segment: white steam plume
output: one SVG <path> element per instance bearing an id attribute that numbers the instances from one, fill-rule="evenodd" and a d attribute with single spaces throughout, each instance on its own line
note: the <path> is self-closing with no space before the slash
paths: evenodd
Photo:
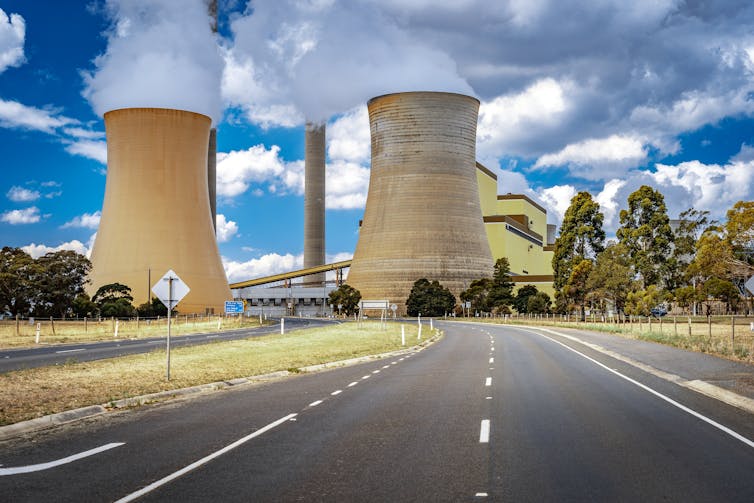
<path id="1" fill-rule="evenodd" d="M 221 85 L 223 62 L 215 37 L 211 31 L 207 5 L 204 0 L 107 0 L 106 11 L 113 24 L 107 34 L 108 44 L 106 52 L 95 59 L 95 71 L 83 74 L 86 86 L 83 93 L 98 114 L 103 114 L 109 110 L 131 107 L 151 107 L 187 110 L 208 115 L 217 123 L 222 113 Z"/>
<path id="2" fill-rule="evenodd" d="M 472 94 L 472 88 L 458 73 L 454 60 L 441 50 L 423 42 L 421 38 L 401 28 L 371 3 L 331 0 L 278 0 L 254 2 L 248 14 L 234 20 L 231 25 L 234 38 L 232 56 L 236 65 L 234 69 L 246 68 L 246 89 L 256 89 L 255 96 L 239 96 L 238 75 L 233 90 L 228 92 L 226 81 L 226 97 L 232 102 L 246 106 L 250 116 L 254 116 L 256 106 L 269 111 L 282 110 L 287 103 L 293 103 L 301 115 L 312 121 L 323 121 L 335 114 L 341 113 L 365 102 L 371 97 L 392 92 L 417 91 L 442 91 Z"/>

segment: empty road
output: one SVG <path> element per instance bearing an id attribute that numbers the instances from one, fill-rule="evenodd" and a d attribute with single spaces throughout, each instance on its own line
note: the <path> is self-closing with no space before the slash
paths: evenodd
<path id="1" fill-rule="evenodd" d="M 441 341 L 422 351 L 320 373 L 305 375 L 128 412 L 120 412 L 39 435 L 0 444 L 0 493 L 6 501 L 655 501 L 754 502 L 754 418 L 750 414 L 664 380 L 550 332 L 520 327 L 438 323 L 447 333 Z"/>

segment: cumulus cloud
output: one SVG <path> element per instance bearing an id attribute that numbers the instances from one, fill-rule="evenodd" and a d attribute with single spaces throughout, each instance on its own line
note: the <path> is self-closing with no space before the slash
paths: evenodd
<path id="1" fill-rule="evenodd" d="M 222 100 L 220 93 L 223 65 L 223 60 L 215 38 L 211 31 L 206 2 L 202 0 L 189 0 L 178 2 L 171 0 L 106 0 L 106 11 L 112 24 L 107 33 L 108 45 L 105 53 L 98 56 L 94 61 L 96 68 L 93 72 L 83 74 L 86 86 L 84 94 L 98 114 L 103 114 L 110 110 L 129 107 L 150 107 L 182 109 L 205 114 L 218 121 L 222 110 Z"/>
<path id="2" fill-rule="evenodd" d="M 327 151 L 329 158 L 358 164 L 368 164 L 370 159 L 370 135 L 368 111 L 366 105 L 362 105 L 353 109 L 338 117 L 327 126 Z"/>
<path id="3" fill-rule="evenodd" d="M 358 164 L 342 161 L 335 161 L 327 164 L 326 208 L 330 209 L 356 209 L 365 207 L 369 183 L 370 170 Z"/>
<path id="4" fill-rule="evenodd" d="M 287 163 L 280 157 L 280 146 L 274 145 L 268 149 L 263 145 L 257 145 L 245 150 L 217 153 L 217 195 L 223 197 L 232 198 L 244 193 L 251 187 L 265 186 L 268 191 L 280 194 L 290 192 L 299 194 L 303 193 L 303 161 Z"/>
<path id="5" fill-rule="evenodd" d="M 230 283 L 301 269 L 303 266 L 303 254 L 293 255 L 289 253 L 282 255 L 274 253 L 270 253 L 257 258 L 242 262 L 231 260 L 224 257 L 222 259 L 226 275 Z"/>
<path id="6" fill-rule="evenodd" d="M 568 145 L 558 152 L 541 156 L 535 163 L 534 168 L 568 165 L 572 175 L 580 178 L 601 180 L 622 173 L 628 168 L 641 164 L 647 158 L 647 150 L 638 138 L 613 135 L 606 138 L 598 139 L 589 139 L 576 143 Z"/>
<path id="7" fill-rule="evenodd" d="M 13 67 L 21 65 L 25 61 L 24 52 L 25 30 L 25 19 L 20 15 L 15 13 L 7 14 L 4 10 L 0 8 L 0 74 L 9 67 Z"/>
<path id="8" fill-rule="evenodd" d="M 216 214 L 216 238 L 218 243 L 227 242 L 238 234 L 238 226 L 236 222 L 226 219 L 225 215 L 221 214 Z"/>
<path id="9" fill-rule="evenodd" d="M 40 198 L 41 196 L 40 192 L 36 190 L 32 190 L 17 186 L 13 186 L 9 190 L 6 195 L 8 199 L 14 202 L 31 202 L 36 200 Z"/>
<path id="10" fill-rule="evenodd" d="M 53 247 L 42 244 L 37 244 L 33 243 L 20 247 L 33 258 L 38 258 L 48 253 L 60 251 L 73 251 L 85 256 L 89 257 L 90 253 L 90 248 L 85 245 L 81 242 L 77 240 L 72 240 Z"/>
<path id="11" fill-rule="evenodd" d="M 5 211 L 0 217 L 0 221 L 13 225 L 17 225 L 37 223 L 42 219 L 39 208 L 34 206 L 24 209 L 17 209 Z"/>
<path id="12" fill-rule="evenodd" d="M 60 228 L 79 228 L 98 229 L 101 217 L 101 211 L 97 211 L 91 214 L 85 213 L 79 216 L 74 217 L 73 219 L 63 224 Z"/>

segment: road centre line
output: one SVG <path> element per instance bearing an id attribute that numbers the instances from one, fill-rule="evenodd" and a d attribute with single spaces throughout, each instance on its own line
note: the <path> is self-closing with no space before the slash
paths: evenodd
<path id="1" fill-rule="evenodd" d="M 491 386 L 492 379 L 491 377 L 487 377 L 485 381 L 485 386 Z"/>
<path id="2" fill-rule="evenodd" d="M 348 384 L 348 387 L 352 387 L 358 384 L 358 381 L 355 381 Z"/>
<path id="3" fill-rule="evenodd" d="M 490 357 L 489 359 L 489 363 L 493 363 L 494 361 L 494 357 Z"/>
<path id="4" fill-rule="evenodd" d="M 489 443 L 490 423 L 490 419 L 486 419 L 481 421 L 479 441 L 481 443 Z"/>
<path id="5" fill-rule="evenodd" d="M 705 422 L 738 440 L 750 447 L 754 448 L 754 442 L 744 436 L 704 415 L 689 408 L 667 396 L 607 366 L 579 351 L 561 342 L 541 333 L 532 330 L 522 329 L 527 332 L 537 335 L 562 346 L 567 349 L 590 361 L 598 366 L 648 392 L 689 414 Z M 556 332 L 552 333 L 561 335 Z"/>
<path id="6" fill-rule="evenodd" d="M 331 396 L 335 396 L 343 392 L 341 391 L 343 390 L 337 390 L 333 392 L 332 391 Z"/>
<path id="7" fill-rule="evenodd" d="M 0 476 L 4 476 L 35 472 L 45 470 L 73 462 L 120 446 L 125 444 L 122 442 L 117 443 L 111 443 L 73 455 L 57 460 L 49 462 L 17 467 L 0 468 Z"/>
<path id="8" fill-rule="evenodd" d="M 384 369 L 390 368 L 389 367 L 389 365 L 385 365 L 381 368 Z"/>
<path id="9" fill-rule="evenodd" d="M 368 375 L 363 376 L 361 379 L 363 380 L 368 379 L 371 377 Z"/>
<path id="10" fill-rule="evenodd" d="M 371 373 L 375 374 L 380 373 L 380 370 L 378 369 L 376 370 L 375 370 Z"/>
<path id="11" fill-rule="evenodd" d="M 160 487 L 203 465 L 258 436 L 259 436 L 287 421 L 294 419 L 298 414 L 292 413 L 269 424 L 215 452 L 143 488 L 116 501 L 115 503 L 127 503 L 147 494 Z"/>
<path id="12" fill-rule="evenodd" d="M 61 350 L 54 352 L 57 354 L 64 353 L 77 352 L 84 351 L 87 349 L 83 348 L 77 348 L 79 349 Z"/>
<path id="13" fill-rule="evenodd" d="M 318 400 L 309 404 L 308 407 L 315 407 L 323 402 L 321 401 L 323 400 Z"/>

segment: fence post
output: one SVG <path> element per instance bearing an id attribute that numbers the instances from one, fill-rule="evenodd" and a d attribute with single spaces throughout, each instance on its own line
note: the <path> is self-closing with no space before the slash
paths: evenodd
<path id="1" fill-rule="evenodd" d="M 732 332 L 731 341 L 733 347 L 735 343 L 735 314 L 734 314 L 732 315 L 731 316 L 731 328 Z"/>
<path id="2" fill-rule="evenodd" d="M 692 333 L 691 316 L 688 316 L 688 334 L 689 338 L 691 337 Z"/>
<path id="3" fill-rule="evenodd" d="M 52 316 L 50 318 L 51 327 L 53 336 L 54 335 L 56 335 L 55 327 L 54 324 L 54 320 Z"/>
<path id="4" fill-rule="evenodd" d="M 16 314 L 15 319 L 15 332 L 16 336 L 19 336 L 20 332 L 19 321 L 19 314 Z"/>
<path id="5" fill-rule="evenodd" d="M 711 315 L 709 315 L 707 316 L 708 320 L 708 332 L 709 342 L 711 343 L 712 332 L 711 329 Z"/>
<path id="6" fill-rule="evenodd" d="M 674 329 L 674 336 L 676 337 L 678 336 L 677 325 L 677 318 L 675 315 L 673 319 Z"/>

